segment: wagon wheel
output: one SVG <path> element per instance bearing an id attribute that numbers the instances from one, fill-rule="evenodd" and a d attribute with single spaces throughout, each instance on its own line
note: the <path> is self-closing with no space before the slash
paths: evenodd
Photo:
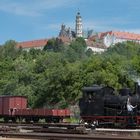
<path id="1" fill-rule="evenodd" d="M 17 120 L 14 116 L 12 119 L 13 124 L 14 122 L 15 124 Z"/>
<path id="2" fill-rule="evenodd" d="M 53 122 L 55 123 L 59 123 L 60 122 L 60 118 L 53 118 Z"/>
<path id="3" fill-rule="evenodd" d="M 9 118 L 5 117 L 4 120 L 5 123 L 9 122 Z"/>
<path id="4" fill-rule="evenodd" d="M 25 122 L 28 123 L 32 122 L 31 121 L 31 119 L 29 118 L 25 118 Z"/>
<path id="5" fill-rule="evenodd" d="M 52 118 L 51 117 L 47 117 L 46 119 L 45 117 L 45 122 L 47 123 L 51 123 L 52 122 Z"/>
<path id="6" fill-rule="evenodd" d="M 38 123 L 39 122 L 39 118 L 34 118 L 32 119 L 34 123 Z"/>
<path id="7" fill-rule="evenodd" d="M 18 120 L 21 124 L 23 120 L 23 118 L 22 117 L 18 117 Z"/>

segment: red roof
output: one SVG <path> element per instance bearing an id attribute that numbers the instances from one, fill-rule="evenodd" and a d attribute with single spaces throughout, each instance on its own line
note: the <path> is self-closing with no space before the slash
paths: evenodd
<path id="1" fill-rule="evenodd" d="M 18 47 L 27 48 L 33 48 L 42 47 L 46 45 L 48 41 L 48 39 L 39 39 L 41 40 L 37 40 L 29 41 L 21 42 L 17 43 L 17 46 L 15 47 L 20 48 Z"/>
<path id="2" fill-rule="evenodd" d="M 140 34 L 131 33 L 127 32 L 121 32 L 117 31 L 119 32 L 115 31 L 110 31 L 108 32 L 100 33 L 99 36 L 99 38 L 103 38 L 104 36 L 108 34 L 113 35 L 118 38 L 120 38 L 130 40 L 140 40 Z"/>

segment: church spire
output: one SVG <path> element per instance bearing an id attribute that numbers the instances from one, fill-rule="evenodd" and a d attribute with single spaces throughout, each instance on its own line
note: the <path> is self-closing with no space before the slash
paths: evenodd
<path id="1" fill-rule="evenodd" d="M 79 9 L 76 16 L 76 24 L 75 28 L 76 32 L 76 37 L 82 37 L 82 18 L 80 14 Z"/>

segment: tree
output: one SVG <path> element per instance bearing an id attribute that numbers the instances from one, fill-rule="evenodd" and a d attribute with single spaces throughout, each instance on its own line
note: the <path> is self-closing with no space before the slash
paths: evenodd
<path id="1" fill-rule="evenodd" d="M 77 56 L 77 59 L 83 59 L 87 56 L 85 55 L 86 49 L 86 44 L 85 40 L 81 37 L 77 37 L 79 38 L 76 38 L 76 40 L 71 42 L 70 46 L 69 47 L 73 49 Z"/>
<path id="2" fill-rule="evenodd" d="M 86 55 L 89 57 L 93 55 L 93 53 L 92 49 L 89 48 L 86 52 Z"/>
<path id="3" fill-rule="evenodd" d="M 3 58 L 6 57 L 11 59 L 15 59 L 16 58 L 18 53 L 18 49 L 16 47 L 16 42 L 12 40 L 8 40 L 10 41 L 6 41 L 1 50 L 1 55 Z"/>
<path id="4" fill-rule="evenodd" d="M 24 95 L 28 97 L 30 107 L 50 107 L 54 108 L 65 107 L 76 103 L 81 95 L 81 90 L 83 86 L 91 86 L 94 84 L 102 84 L 112 86 L 117 89 L 128 86 L 132 88 L 133 83 L 139 78 L 140 74 L 140 58 L 139 54 L 140 50 L 140 44 L 135 43 L 131 42 L 127 42 L 119 43 L 113 46 L 106 51 L 100 54 L 88 54 L 89 56 L 87 58 L 86 46 L 85 42 L 82 38 L 78 38 L 74 40 L 69 45 L 61 46 L 55 46 L 55 40 L 52 40 L 51 44 L 53 45 L 53 50 L 51 51 L 38 50 L 32 49 L 28 52 L 23 50 L 19 50 L 15 48 L 14 42 L 6 42 L 0 49 L 0 95 Z"/>
<path id="5" fill-rule="evenodd" d="M 63 44 L 61 40 L 57 38 L 53 38 L 53 39 L 48 40 L 47 44 L 45 45 L 43 50 L 51 51 L 55 52 L 59 52 L 62 51 L 63 47 Z"/>

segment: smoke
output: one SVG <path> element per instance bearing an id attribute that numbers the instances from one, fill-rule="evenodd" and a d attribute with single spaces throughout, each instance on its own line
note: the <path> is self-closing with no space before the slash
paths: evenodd
<path id="1" fill-rule="evenodd" d="M 133 69 L 132 71 L 132 68 L 130 72 L 129 70 L 129 78 L 133 80 L 133 81 L 138 83 L 139 87 L 140 85 L 140 77 L 136 70 Z"/>
<path id="2" fill-rule="evenodd" d="M 138 83 L 139 86 L 140 84 L 140 77 L 137 75 L 129 75 L 129 76 L 133 81 Z"/>
<path id="3" fill-rule="evenodd" d="M 140 79 L 136 79 L 138 80 L 136 81 L 140 87 Z"/>

